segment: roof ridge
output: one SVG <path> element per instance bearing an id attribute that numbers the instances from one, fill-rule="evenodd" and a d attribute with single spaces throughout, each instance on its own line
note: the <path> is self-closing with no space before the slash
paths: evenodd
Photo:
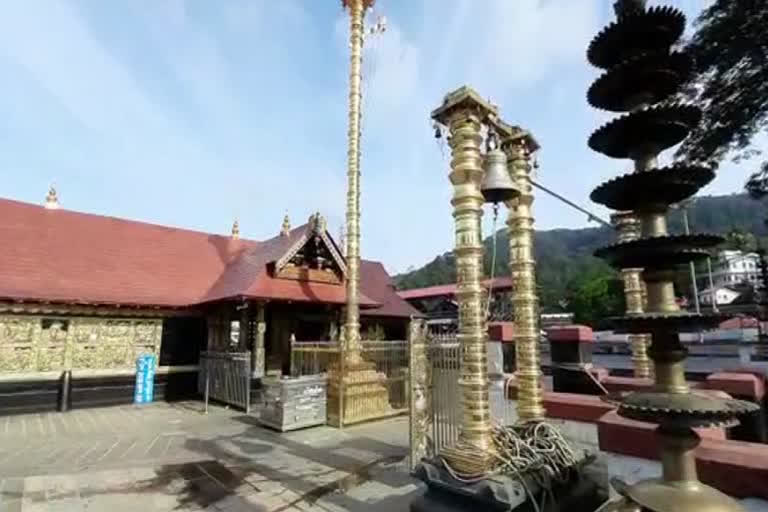
<path id="1" fill-rule="evenodd" d="M 215 233 L 189 228 L 172 226 L 143 220 L 138 220 L 110 215 L 74 210 L 60 206 L 51 215 L 67 214 L 94 218 L 98 218 L 127 223 L 136 224 L 175 231 L 181 231 L 200 235 L 211 236 L 218 236 L 224 238 L 231 238 L 232 235 Z M 0 202 L 15 203 L 27 207 L 47 211 L 44 206 L 24 201 L 0 197 Z M 241 237 L 239 240 L 251 243 L 263 243 L 259 240 Z"/>

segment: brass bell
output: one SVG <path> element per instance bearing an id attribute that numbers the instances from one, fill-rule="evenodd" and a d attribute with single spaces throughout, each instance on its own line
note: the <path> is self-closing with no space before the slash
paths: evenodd
<path id="1" fill-rule="evenodd" d="M 486 151 L 484 164 L 485 171 L 481 187 L 481 192 L 486 202 L 491 203 L 505 202 L 514 199 L 520 195 L 520 192 L 511 179 L 507 169 L 507 158 L 504 152 L 497 148 Z"/>

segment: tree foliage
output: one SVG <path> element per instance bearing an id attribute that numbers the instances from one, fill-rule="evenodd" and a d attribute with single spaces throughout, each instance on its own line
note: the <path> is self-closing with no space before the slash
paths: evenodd
<path id="1" fill-rule="evenodd" d="M 575 276 L 567 287 L 567 297 L 569 310 L 574 313 L 574 319 L 576 323 L 597 327 L 607 318 L 622 315 L 625 310 L 623 284 L 616 272 L 604 265 L 596 265 L 587 272 Z"/>
<path id="2" fill-rule="evenodd" d="M 592 256 L 595 249 L 613 243 L 616 239 L 613 230 L 605 227 L 593 228 L 535 231 L 534 242 L 538 291 L 542 312 L 573 311 L 572 296 L 576 291 L 583 296 L 595 296 L 595 290 L 583 284 L 584 275 L 599 280 L 595 287 L 607 285 L 609 275 L 617 276 L 602 261 Z M 722 196 L 704 196 L 697 199 L 689 209 L 689 221 L 692 232 L 706 232 L 726 235 L 726 242 L 722 248 L 738 248 L 751 249 L 755 244 L 755 237 L 766 237 L 768 230 L 761 220 L 764 214 L 762 206 L 744 194 Z M 438 256 L 425 266 L 394 277 L 398 289 L 417 288 L 455 282 L 455 260 L 451 252 Z M 497 256 L 495 276 L 509 275 L 509 254 L 506 230 L 502 228 L 497 235 Z M 690 295 L 690 274 L 687 268 L 681 268 L 677 289 L 678 293 Z M 680 212 L 672 212 L 668 217 L 669 230 L 673 233 L 683 233 L 683 225 Z M 486 276 L 490 275 L 491 258 L 487 256 L 484 260 Z M 492 241 L 490 237 L 484 241 L 486 255 L 490 255 Z"/>
<path id="3" fill-rule="evenodd" d="M 685 96 L 703 107 L 703 120 L 678 150 L 677 157 L 718 165 L 728 156 L 733 156 L 735 160 L 749 158 L 759 153 L 752 144 L 756 135 L 768 129 L 768 29 L 768 3 L 764 0 L 717 0 L 702 12 L 694 23 L 695 32 L 685 45 L 694 60 L 694 72 L 685 90 Z M 757 166 L 745 186 L 752 197 L 762 197 L 768 194 L 768 160 Z"/>

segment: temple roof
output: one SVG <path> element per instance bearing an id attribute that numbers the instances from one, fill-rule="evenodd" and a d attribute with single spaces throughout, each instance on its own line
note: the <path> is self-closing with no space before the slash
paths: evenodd
<path id="1" fill-rule="evenodd" d="M 446 284 L 444 285 L 437 285 L 428 287 L 405 290 L 398 291 L 397 293 L 402 299 L 409 300 L 416 300 L 434 298 L 442 296 L 455 296 L 457 284 Z M 494 290 L 501 291 L 509 289 L 512 287 L 511 277 L 505 276 L 483 280 L 483 287 L 487 289 L 491 284 Z"/>
<path id="2" fill-rule="evenodd" d="M 61 209 L 50 210 L 38 205 L 0 198 L 0 300 L 137 306 L 186 307 L 221 300 L 243 298 L 344 304 L 346 296 L 344 285 L 275 278 L 268 270 L 268 265 L 277 261 L 299 241 L 312 226 L 305 224 L 266 241 L 256 241 Z M 360 304 L 364 315 L 409 316 L 419 313 L 395 293 L 390 277 L 379 262 L 362 261 Z M 327 231 L 323 238 L 335 244 Z"/>

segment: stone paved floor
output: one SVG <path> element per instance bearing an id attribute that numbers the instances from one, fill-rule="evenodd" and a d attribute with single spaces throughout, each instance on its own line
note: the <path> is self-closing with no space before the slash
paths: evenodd
<path id="1" fill-rule="evenodd" d="M 406 474 L 407 419 L 400 418 L 339 430 L 324 426 L 282 434 L 260 427 L 254 417 L 221 407 L 211 407 L 207 416 L 198 402 L 155 404 L 141 407 L 127 406 L 46 414 L 0 417 L 0 512 L 77 511 L 187 511 L 206 510 L 229 511 L 275 511 L 404 510 L 420 486 Z"/>

